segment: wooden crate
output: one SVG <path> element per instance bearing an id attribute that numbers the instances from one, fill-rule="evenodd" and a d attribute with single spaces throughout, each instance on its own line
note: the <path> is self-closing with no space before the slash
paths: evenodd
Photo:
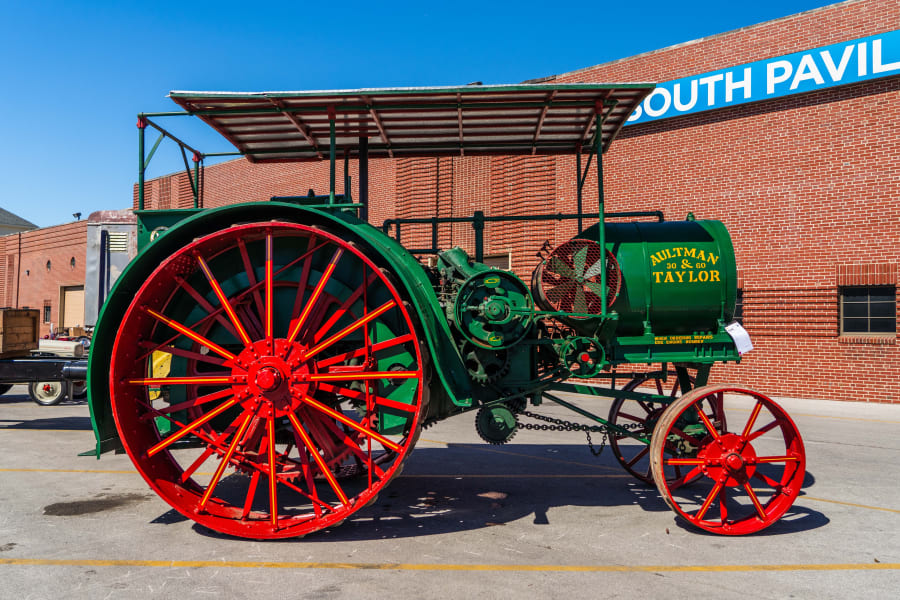
<path id="1" fill-rule="evenodd" d="M 40 311 L 36 309 L 20 309 L 2 308 L 0 312 L 0 358 L 8 358 L 20 356 L 27 356 L 31 350 L 39 348 L 39 325 Z"/>

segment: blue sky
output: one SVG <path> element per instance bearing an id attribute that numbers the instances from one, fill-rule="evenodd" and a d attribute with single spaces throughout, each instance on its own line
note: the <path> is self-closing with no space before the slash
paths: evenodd
<path id="1" fill-rule="evenodd" d="M 131 207 L 131 188 L 137 176 L 136 113 L 178 109 L 165 95 L 172 89 L 250 91 L 436 85 L 512 83 L 578 69 L 830 4 L 825 0 L 789 0 L 748 2 L 640 0 L 632 3 L 570 2 L 393 2 L 150 2 L 146 3 L 0 0 L 0 206 L 44 227 L 73 220 L 72 213 Z M 232 150 L 221 138 L 184 119 L 169 123 L 175 132 L 204 152 Z M 147 176 L 157 176 L 180 169 L 181 158 L 173 144 L 157 153 Z"/>

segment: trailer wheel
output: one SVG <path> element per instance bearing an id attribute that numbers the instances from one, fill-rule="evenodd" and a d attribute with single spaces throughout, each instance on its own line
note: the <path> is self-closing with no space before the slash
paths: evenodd
<path id="1" fill-rule="evenodd" d="M 58 381 L 47 381 L 45 382 L 31 382 L 28 387 L 28 391 L 29 395 L 33 401 L 42 406 L 51 406 L 59 404 L 66 395 L 66 390 L 64 382 Z"/>
<path id="2" fill-rule="evenodd" d="M 13 386 L 11 385 L 13 384 L 0 384 L 0 395 L 6 394 L 6 393 L 10 391 Z"/>
<path id="3" fill-rule="evenodd" d="M 757 532 L 773 524 L 788 510 L 800 492 L 805 475 L 805 451 L 796 425 L 778 404 L 758 392 L 730 385 L 713 385 L 695 389 L 674 402 L 663 414 L 654 432 L 650 450 L 652 472 L 659 492 L 670 507 L 690 524 L 710 532 L 726 535 L 739 535 Z M 739 423 L 738 428 L 728 429 L 707 407 L 716 404 L 725 407 L 725 395 L 730 403 L 724 412 L 731 412 L 730 424 Z M 674 477 L 675 469 L 687 470 L 681 477 Z M 688 488 L 683 483 L 694 479 L 694 484 Z"/>
<path id="4" fill-rule="evenodd" d="M 656 424 L 669 403 L 640 401 L 621 398 L 616 398 L 611 405 L 608 420 L 612 424 L 628 428 L 635 433 L 651 438 Z M 611 433 L 609 437 L 609 446 L 614 455 L 625 470 L 639 480 L 651 486 L 655 484 L 651 471 L 649 446 L 632 440 L 628 435 Z M 656 394 L 668 397 L 673 401 L 683 394 L 676 371 L 669 371 L 667 376 L 668 382 L 663 382 L 661 378 L 650 375 L 640 375 L 630 380 L 621 390 L 626 391 L 634 391 L 643 385 L 649 385 L 655 388 Z M 718 405 L 714 403 L 709 406 L 716 420 L 724 419 L 724 415 Z M 682 476 L 681 468 L 677 468 L 670 474 L 676 479 Z M 690 376 L 692 386 L 695 379 Z"/>
<path id="5" fill-rule="evenodd" d="M 236 225 L 193 241 L 164 260 L 141 286 L 127 310 L 114 342 L 109 380 L 113 414 L 126 451 L 145 480 L 173 508 L 202 525 L 226 534 L 252 538 L 296 537 L 339 524 L 372 501 L 401 469 L 419 434 L 427 403 L 426 374 L 418 329 L 390 275 L 360 245 L 313 226 L 274 221 Z M 154 354 L 172 355 L 167 374 L 153 376 Z"/>

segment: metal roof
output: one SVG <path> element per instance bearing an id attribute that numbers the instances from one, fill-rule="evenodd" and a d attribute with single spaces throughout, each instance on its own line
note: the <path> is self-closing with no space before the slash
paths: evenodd
<path id="1" fill-rule="evenodd" d="M 175 102 L 213 127 L 253 162 L 277 162 L 327 159 L 330 141 L 330 113 L 335 119 L 337 156 L 358 154 L 361 136 L 368 138 L 369 157 L 459 155 L 572 154 L 580 144 L 586 152 L 594 134 L 596 110 L 602 110 L 602 141 L 604 152 L 634 108 L 655 86 L 647 83 L 617 84 L 535 84 L 282 92 L 208 92 L 174 91 L 169 94 Z"/>

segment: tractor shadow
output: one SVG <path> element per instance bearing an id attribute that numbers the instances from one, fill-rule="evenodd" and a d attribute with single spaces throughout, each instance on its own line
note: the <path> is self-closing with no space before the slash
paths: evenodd
<path id="1" fill-rule="evenodd" d="M 655 488 L 635 479 L 619 466 L 609 449 L 596 459 L 581 445 L 539 445 L 513 444 L 500 447 L 483 444 L 451 444 L 444 448 L 417 448 L 408 461 L 402 474 L 391 482 L 374 503 L 357 511 L 340 526 L 311 534 L 301 539 L 280 540 L 284 543 L 303 541 L 348 541 L 409 538 L 494 527 L 523 520 L 536 527 L 553 524 L 555 509 L 567 507 L 597 508 L 601 519 L 605 508 L 637 505 L 645 512 L 672 512 L 672 524 L 694 532 L 705 533 L 678 520 Z M 818 528 L 830 522 L 823 514 L 805 507 L 801 496 L 781 520 L 757 535 L 777 535 Z M 183 517 L 166 513 L 153 522 L 168 523 L 183 521 Z M 230 538 L 195 524 L 194 529 L 203 535 L 220 538 Z M 814 477 L 807 472 L 803 488 L 814 485 Z"/>

